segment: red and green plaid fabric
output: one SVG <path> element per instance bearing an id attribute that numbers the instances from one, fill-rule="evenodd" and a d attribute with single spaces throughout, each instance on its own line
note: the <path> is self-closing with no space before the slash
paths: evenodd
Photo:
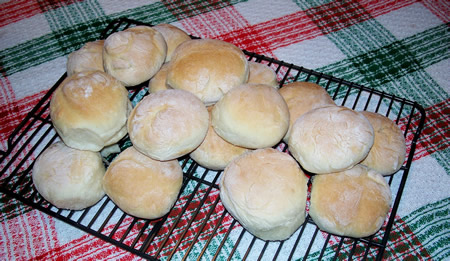
<path id="1" fill-rule="evenodd" d="M 7 139 L 20 122 L 64 72 L 67 55 L 87 42 L 96 39 L 109 22 L 122 16 L 148 23 L 171 23 L 196 36 L 225 40 L 247 50 L 315 70 L 417 102 L 426 109 L 427 119 L 416 149 L 411 168 L 384 258 L 388 260 L 422 259 L 429 260 L 445 260 L 450 258 L 450 168 L 449 164 L 450 72 L 450 3 L 444 0 L 402 1 L 355 0 L 341 1 L 318 0 L 302 1 L 270 1 L 266 0 L 232 1 L 180 1 L 56 0 L 52 1 L 34 0 L 7 0 L 0 3 L 0 150 L 7 151 Z M 132 254 L 27 206 L 0 193 L 0 260 L 41 260 L 139 259 Z M 218 214 L 212 214 L 210 223 L 200 229 L 214 229 L 215 222 L 223 222 L 203 254 L 205 260 L 210 259 L 217 248 L 222 247 L 222 253 L 231 253 L 233 246 L 231 240 L 219 245 L 233 219 L 229 216 L 222 217 L 223 207 L 218 201 L 218 191 L 208 191 L 205 206 L 211 206 Z M 182 251 L 189 247 L 189 240 L 205 241 L 210 239 L 182 234 L 175 228 L 166 246 L 179 244 Z M 328 238 L 320 233 L 316 236 L 332 242 L 323 254 L 313 248 L 309 255 L 313 260 L 322 254 L 325 259 L 333 259 L 337 243 L 333 237 Z M 202 243 L 190 250 L 190 257 L 195 258 L 202 250 Z M 168 259 L 167 247 L 158 250 L 161 259 Z M 191 188 L 187 187 L 178 204 L 182 204 Z M 126 229 L 132 220 L 125 219 L 119 229 Z M 238 251 L 232 256 L 239 261 L 245 254 Z M 183 254 L 176 254 L 172 258 L 178 261 Z M 27 168 L 31 162 L 24 162 L 22 168 Z M 145 224 L 135 224 L 134 231 Z M 108 225 L 105 230 L 115 229 L 113 225 Z M 195 215 L 208 215 L 201 210 Z M 193 202 L 201 202 L 202 198 L 194 198 Z M 200 226 L 194 219 L 191 226 Z M 399 119 L 400 126 L 407 124 Z M 194 215 L 187 210 L 186 215 Z M 345 241 L 342 248 L 347 248 Z"/>

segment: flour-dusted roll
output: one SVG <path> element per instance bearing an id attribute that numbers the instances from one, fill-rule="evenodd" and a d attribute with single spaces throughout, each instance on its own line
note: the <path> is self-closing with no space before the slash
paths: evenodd
<path id="1" fill-rule="evenodd" d="M 169 71 L 167 77 L 167 83 L 171 88 L 184 90 L 192 92 L 203 101 L 207 106 L 216 103 L 227 91 L 247 81 L 249 72 L 247 59 L 244 54 L 239 48 L 232 44 L 224 41 L 213 39 L 199 39 L 184 42 L 177 47 L 170 62 Z"/>
<path id="2" fill-rule="evenodd" d="M 310 205 L 309 214 L 319 228 L 327 232 L 338 235 L 354 237 L 364 237 L 369 236 L 375 233 L 381 228 L 390 208 L 391 202 L 391 192 L 389 186 L 382 175 L 361 165 L 356 165 L 351 169 L 341 172 L 323 175 L 317 175 L 312 178 L 311 200 Z"/>
<path id="3" fill-rule="evenodd" d="M 129 147 L 118 155 L 109 166 L 103 179 L 103 186 L 106 193 L 115 204 L 126 213 L 140 218 L 151 219 L 155 219 L 163 216 L 168 213 L 176 201 L 182 185 L 183 176 L 181 167 L 177 160 L 165 161 L 160 161 L 154 160 L 140 153 L 133 147 Z"/>
<path id="4" fill-rule="evenodd" d="M 404 163 L 406 155 L 406 145 L 403 133 L 399 127 L 391 120 L 387 117 L 377 113 L 366 111 L 361 112 L 369 121 L 374 129 L 374 143 L 366 158 L 361 163 L 361 164 L 377 171 L 383 175 L 389 175 L 398 171 Z"/>
<path id="5" fill-rule="evenodd" d="M 100 200 L 105 194 L 102 185 L 102 181 L 105 171 L 101 156 L 99 152 L 85 151 L 73 149 L 67 146 L 63 142 L 59 141 L 50 146 L 41 153 L 34 163 L 32 175 L 33 184 L 42 197 L 55 206 L 62 209 L 79 210 L 92 206 Z"/>
<path id="6" fill-rule="evenodd" d="M 247 83 L 266 84 L 278 89 L 279 87 L 276 74 L 274 70 L 273 70 L 268 66 L 264 64 L 252 61 L 248 61 L 249 67 L 249 77 Z"/>
<path id="7" fill-rule="evenodd" d="M 104 71 L 113 76 L 122 82 L 126 86 L 134 86 L 149 80 L 155 74 L 156 74 L 164 62 L 167 54 L 167 45 L 161 33 L 154 29 L 148 26 L 136 26 L 122 31 L 116 32 L 107 37 L 104 43 L 103 54 Z"/>
<path id="8" fill-rule="evenodd" d="M 55 91 L 51 99 L 50 106 L 50 114 L 53 125 L 59 135 L 66 145 L 76 149 L 84 150 L 99 151 L 104 147 L 115 143 L 125 136 L 127 132 L 126 126 L 127 118 L 131 110 L 131 103 L 128 98 L 128 92 L 124 86 L 117 80 L 111 76 L 103 72 L 97 71 L 85 72 L 78 73 L 66 78 Z"/>
<path id="9" fill-rule="evenodd" d="M 227 93 L 216 103 L 212 112 L 212 125 L 217 134 L 227 141 L 238 146 L 255 149 L 260 148 L 272 147 L 278 143 L 284 136 L 289 126 L 289 110 L 284 100 L 277 90 L 269 85 L 259 84 L 244 84 L 234 88 Z"/>
<path id="10" fill-rule="evenodd" d="M 345 107 L 339 106 L 328 106 L 311 110 L 299 117 L 292 127 L 291 134 L 288 143 L 289 149 L 292 154 L 302 166 L 306 170 L 313 173 L 321 174 L 341 171 L 352 167 L 363 160 L 367 155 L 374 142 L 374 131 L 369 121 L 360 113 Z"/>
<path id="11" fill-rule="evenodd" d="M 170 88 L 166 83 L 167 74 L 168 70 L 168 63 L 164 63 L 166 64 L 163 64 L 159 71 L 150 79 L 149 84 L 149 92 L 152 93 L 163 90 L 171 89 Z"/>
<path id="12" fill-rule="evenodd" d="M 293 158 L 287 154 L 271 148 L 265 148 L 246 153 L 233 160 L 226 168 L 220 181 L 220 197 L 225 207 L 242 226 L 255 236 L 264 240 L 283 240 L 288 238 L 304 223 L 307 192 L 307 178 Z"/>
<path id="13" fill-rule="evenodd" d="M 160 24 L 153 26 L 153 28 L 160 32 L 163 36 L 167 44 L 167 53 L 166 57 L 165 62 L 169 62 L 171 60 L 174 50 L 182 43 L 186 41 L 191 40 L 191 38 L 186 32 L 179 28 L 173 25 L 169 24 Z"/>
<path id="14" fill-rule="evenodd" d="M 288 142 L 293 123 L 295 123 L 296 119 L 308 111 L 313 109 L 330 105 L 335 105 L 335 103 L 326 90 L 319 85 L 314 83 L 308 82 L 293 82 L 285 85 L 279 89 L 279 93 L 283 96 L 288 106 L 290 114 L 290 125 L 288 131 L 282 140 L 287 143 Z"/>
<path id="15" fill-rule="evenodd" d="M 216 134 L 211 124 L 210 123 L 207 134 L 203 142 L 194 151 L 190 153 L 190 157 L 203 167 L 213 170 L 222 170 L 235 158 L 244 153 L 248 151 L 248 149 L 242 147 L 236 146 L 226 141 L 222 138 Z M 210 122 L 211 120 L 211 112 L 214 106 L 210 106 L 207 108 L 210 115 Z"/>
<path id="16" fill-rule="evenodd" d="M 100 71 L 104 71 L 103 64 L 103 50 L 104 40 L 97 40 L 99 41 L 88 42 L 79 49 L 69 54 L 68 57 L 66 66 L 67 68 L 67 75 L 70 76 L 74 74 L 79 72 L 94 71 L 98 70 Z"/>
<path id="17" fill-rule="evenodd" d="M 171 160 L 180 157 L 189 153 L 199 146 L 204 139 L 207 133 L 209 122 L 209 115 L 207 109 L 200 99 L 191 93 L 183 90 L 169 89 L 150 94 L 139 102 L 130 114 L 127 126 L 131 141 L 137 150 L 150 157 L 157 160 Z"/>

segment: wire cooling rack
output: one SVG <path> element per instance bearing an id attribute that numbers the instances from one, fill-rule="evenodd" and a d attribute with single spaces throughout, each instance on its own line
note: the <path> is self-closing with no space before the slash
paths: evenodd
<path id="1" fill-rule="evenodd" d="M 319 230 L 308 215 L 306 221 L 288 240 L 283 241 L 265 242 L 251 235 L 226 211 L 220 200 L 218 184 L 221 173 L 203 168 L 186 156 L 179 159 L 184 173 L 184 181 L 178 200 L 170 213 L 156 220 L 148 220 L 132 217 L 123 212 L 106 196 L 94 206 L 80 211 L 59 210 L 41 197 L 33 186 L 31 175 L 34 159 L 48 146 L 59 139 L 52 125 L 49 113 L 50 97 L 57 87 L 66 78 L 65 73 L 27 115 L 8 139 L 8 150 L 0 152 L 0 192 L 104 240 L 142 257 L 152 260 L 185 259 L 211 260 L 215 259 L 244 260 L 337 259 L 382 259 L 393 228 L 396 213 L 412 162 L 417 140 L 423 127 L 425 116 L 424 109 L 415 102 L 328 75 L 250 52 L 244 51 L 249 60 L 259 62 L 271 67 L 277 74 L 280 86 L 293 81 L 307 81 L 317 83 L 326 89 L 337 104 L 357 110 L 365 110 L 377 112 L 388 117 L 398 124 L 403 131 L 407 142 L 407 159 L 399 172 L 386 178 L 392 190 L 393 200 L 392 208 L 381 230 L 371 237 L 357 239 L 332 235 Z M 142 23 L 124 18 L 110 22 L 99 39 L 104 39 L 110 34 Z M 148 93 L 147 82 L 129 89 L 133 106 Z M 118 144 L 116 149 L 123 150 L 132 144 L 126 136 Z M 117 151 L 103 157 L 106 165 L 119 153 Z M 280 143 L 275 148 L 284 151 L 288 150 L 286 144 Z"/>

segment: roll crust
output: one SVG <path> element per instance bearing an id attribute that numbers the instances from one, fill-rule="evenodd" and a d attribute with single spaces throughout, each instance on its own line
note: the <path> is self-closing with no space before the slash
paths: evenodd
<path id="1" fill-rule="evenodd" d="M 104 72 L 103 63 L 103 50 L 104 40 L 97 40 L 99 41 L 88 42 L 79 49 L 69 54 L 68 57 L 66 66 L 67 68 L 67 75 L 70 76 L 74 74 L 79 72 L 94 71 L 100 71 Z"/>
<path id="2" fill-rule="evenodd" d="M 153 27 L 153 28 L 160 32 L 163 36 L 166 42 L 167 46 L 167 54 L 165 60 L 166 63 L 170 61 L 172 57 L 174 50 L 182 43 L 186 41 L 191 40 L 191 38 L 186 32 L 179 28 L 173 25 L 169 24 L 158 24 L 154 26 Z"/>
<path id="3" fill-rule="evenodd" d="M 264 240 L 283 240 L 288 238 L 305 222 L 305 211 L 307 192 L 307 178 L 292 157 L 287 154 L 271 148 L 267 148 L 248 152 L 235 159 L 226 167 L 220 182 L 220 197 L 225 207 L 241 225 L 254 235 Z"/>
<path id="4" fill-rule="evenodd" d="M 249 67 L 249 77 L 247 83 L 266 84 L 278 89 L 279 87 L 276 74 L 274 70 L 273 70 L 268 66 L 264 64 L 252 61 L 248 61 Z"/>

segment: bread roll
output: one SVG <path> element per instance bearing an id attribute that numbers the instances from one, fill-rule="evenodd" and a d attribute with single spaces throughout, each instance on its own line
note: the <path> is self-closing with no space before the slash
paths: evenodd
<path id="1" fill-rule="evenodd" d="M 128 122 L 128 130 L 131 141 L 137 150 L 144 154 L 157 160 L 171 160 L 180 157 L 189 153 L 199 146 L 204 139 L 208 130 L 209 118 L 208 112 L 204 104 L 196 96 L 189 92 L 181 90 L 169 89 L 150 94 L 140 101 L 133 110 L 130 115 Z"/>
<path id="2" fill-rule="evenodd" d="M 284 100 L 277 90 L 269 85 L 257 84 L 244 84 L 231 90 L 223 96 L 221 100 L 215 104 L 212 114 L 212 125 L 217 134 L 227 141 L 238 146 L 255 149 L 260 148 L 271 147 L 277 144 L 284 136 L 289 126 L 289 113 L 288 108 Z"/>
<path id="3" fill-rule="evenodd" d="M 174 50 L 182 43 L 186 41 L 191 40 L 191 37 L 185 32 L 181 29 L 173 25 L 169 24 L 160 24 L 153 26 L 153 28 L 160 32 L 163 36 L 167 44 L 167 53 L 165 61 L 166 63 L 170 61 L 172 57 Z"/>
<path id="4" fill-rule="evenodd" d="M 79 49 L 69 54 L 68 57 L 66 66 L 67 68 L 67 75 L 70 76 L 74 74 L 79 72 L 94 71 L 98 70 L 104 72 L 103 63 L 103 53 L 102 55 L 103 50 L 104 40 L 97 40 L 99 41 L 88 42 Z"/>
<path id="5" fill-rule="evenodd" d="M 276 74 L 270 67 L 264 64 L 252 61 L 248 61 L 249 67 L 249 77 L 247 83 L 266 84 L 278 89 L 279 87 Z"/>
<path id="6" fill-rule="evenodd" d="M 214 106 L 210 106 L 207 108 L 210 115 L 210 123 L 207 134 L 205 138 L 201 144 L 194 151 L 190 153 L 190 157 L 203 167 L 213 170 L 223 170 L 233 159 L 242 154 L 248 151 L 248 149 L 242 147 L 236 146 L 226 141 L 216 134 L 211 124 L 211 112 Z"/>
<path id="7" fill-rule="evenodd" d="M 373 144 L 374 138 L 374 132 L 372 127 L 368 120 L 360 113 L 345 107 L 339 106 L 329 106 L 314 109 L 304 114 L 297 119 L 292 128 L 291 134 L 288 143 L 289 149 L 292 154 L 299 162 L 303 168 L 310 172 L 320 174 L 341 171 L 352 167 L 363 160 L 367 155 Z"/>
<path id="8" fill-rule="evenodd" d="M 102 185 L 102 179 L 105 173 L 105 170 L 100 153 L 73 149 L 67 146 L 63 142 L 59 141 L 45 149 L 36 160 L 33 167 L 32 177 L 33 183 L 37 190 L 43 197 L 57 208 L 75 210 L 80 210 L 91 206 L 98 202 L 105 194 Z"/>
<path id="9" fill-rule="evenodd" d="M 168 213 L 176 201 L 182 185 L 183 176 L 181 167 L 177 160 L 165 161 L 163 162 L 154 160 L 140 153 L 133 147 L 129 147 L 118 155 L 109 166 L 103 179 L 103 184 L 105 192 L 116 205 L 126 213 L 140 218 L 153 219 L 161 217 Z"/>
<path id="10" fill-rule="evenodd" d="M 166 90 L 170 88 L 166 83 L 167 74 L 168 70 L 168 63 L 164 63 L 166 64 L 163 64 L 159 71 L 150 79 L 149 84 L 149 93 L 152 93 L 163 90 Z"/>
<path id="11" fill-rule="evenodd" d="M 107 37 L 104 43 L 103 56 L 104 68 L 106 72 L 119 80 L 126 86 L 134 86 L 149 80 L 155 74 L 156 74 L 164 62 L 167 51 L 167 45 L 161 33 L 151 27 L 145 26 L 137 26 L 123 31 L 116 32 Z"/>
<path id="12" fill-rule="evenodd" d="M 288 238 L 305 222 L 305 211 L 307 192 L 307 178 L 301 170 L 295 160 L 287 154 L 271 148 L 257 150 L 243 154 L 231 162 L 224 171 L 219 184 L 221 200 L 228 212 L 246 229 L 255 236 L 264 240 L 283 240 Z"/>
<path id="13" fill-rule="evenodd" d="M 293 125 L 296 119 L 308 111 L 316 108 L 323 107 L 329 105 L 335 105 L 335 103 L 326 90 L 319 85 L 314 83 L 306 82 L 293 82 L 285 85 L 279 89 L 279 92 L 283 97 L 286 102 L 289 109 L 290 115 L 290 125 L 288 130 L 286 134 L 282 140 L 287 143 L 289 139 L 290 133 Z"/>
<path id="14" fill-rule="evenodd" d="M 66 78 L 55 91 L 51 99 L 50 106 L 50 114 L 53 125 L 65 144 L 73 148 L 83 150 L 99 151 L 104 147 L 115 143 L 125 136 L 127 132 L 126 126 L 127 118 L 131 110 L 131 103 L 128 98 L 128 92 L 124 86 L 114 78 L 104 72 L 96 71 L 91 72 L 84 72 L 78 73 Z"/>
<path id="15" fill-rule="evenodd" d="M 366 158 L 361 163 L 361 164 L 377 171 L 383 175 L 389 175 L 398 171 L 404 163 L 406 155 L 406 145 L 403 133 L 395 123 L 387 117 L 380 114 L 366 111 L 360 113 L 362 113 L 369 121 L 374 129 L 374 143 Z"/>
<path id="16" fill-rule="evenodd" d="M 357 237 L 357 238 L 369 236 L 375 233 L 381 228 L 390 208 L 391 202 L 391 192 L 389 187 L 382 175 L 361 165 L 357 165 L 351 169 L 336 173 L 323 175 L 317 175 L 312 178 L 312 187 L 309 214 L 320 229 L 333 234 L 344 236 Z"/>
<path id="17" fill-rule="evenodd" d="M 167 77 L 167 84 L 174 89 L 181 89 L 192 92 L 196 95 L 207 105 L 211 105 L 218 101 L 223 95 L 231 89 L 247 81 L 249 72 L 247 59 L 241 50 L 232 44 L 220 40 L 210 39 L 198 39 L 184 42 L 178 46 L 173 55 L 171 60 Z"/>

